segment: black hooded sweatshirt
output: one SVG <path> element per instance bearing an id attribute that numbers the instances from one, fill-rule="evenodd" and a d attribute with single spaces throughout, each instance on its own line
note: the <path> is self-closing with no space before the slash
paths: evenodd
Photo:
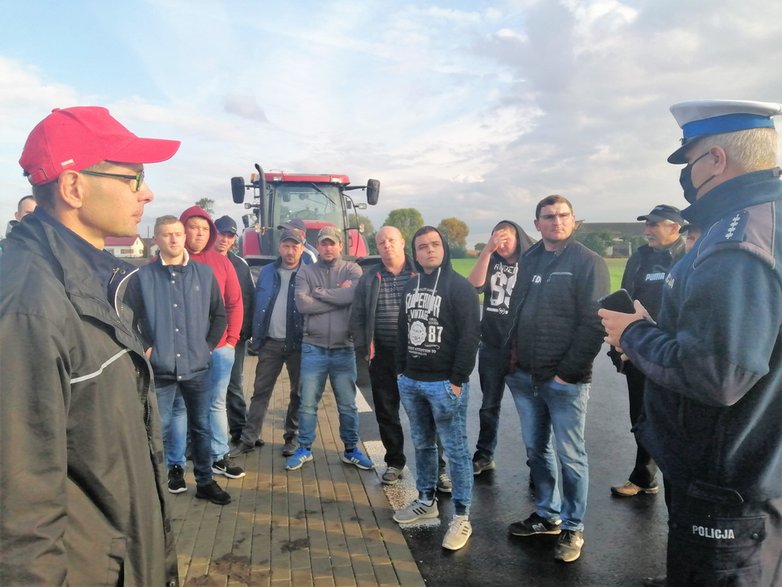
<path id="1" fill-rule="evenodd" d="M 483 314 L 481 322 L 481 340 L 484 344 L 497 349 L 503 347 L 512 321 L 512 316 L 510 312 L 510 301 L 516 281 L 519 260 L 522 254 L 536 242 L 516 223 L 510 220 L 502 220 L 492 229 L 492 233 L 502 224 L 511 225 L 516 230 L 517 244 L 516 253 L 517 261 L 511 265 L 496 251 L 491 255 L 484 285 L 478 288 L 478 292 L 484 293 Z"/>
<path id="2" fill-rule="evenodd" d="M 406 285 L 400 310 L 396 350 L 396 371 L 418 381 L 449 381 L 460 388 L 468 380 L 474 368 L 480 335 L 480 314 L 476 290 L 467 280 L 452 269 L 448 244 L 443 234 L 436 230 L 443 240 L 444 256 L 442 265 L 430 274 L 426 274 L 416 260 L 415 265 L 419 273 L 411 278 Z"/>

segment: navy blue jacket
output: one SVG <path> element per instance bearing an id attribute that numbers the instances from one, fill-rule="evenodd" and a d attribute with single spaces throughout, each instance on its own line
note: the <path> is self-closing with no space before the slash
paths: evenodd
<path id="1" fill-rule="evenodd" d="M 189 261 L 184 265 L 163 265 L 159 257 L 135 273 L 128 287 L 126 300 L 135 310 L 135 325 L 146 348 L 152 347 L 151 362 L 156 381 L 188 380 L 209 368 L 212 350 L 219 343 L 227 324 L 225 309 L 216 279 L 210 267 L 202 263 Z"/>
<path id="2" fill-rule="evenodd" d="M 255 301 L 252 328 L 252 339 L 250 343 L 250 349 L 257 352 L 261 349 L 266 340 L 272 311 L 281 287 L 281 279 L 277 270 L 281 267 L 281 260 L 279 256 L 274 262 L 263 267 L 258 277 L 255 293 Z M 301 349 L 303 333 L 303 317 L 298 311 L 295 300 L 295 277 L 301 265 L 291 275 L 287 295 L 286 340 L 285 350 L 297 352 Z"/>
<path id="3" fill-rule="evenodd" d="M 714 487 L 717 494 L 732 495 L 738 491 L 744 500 L 761 501 L 782 495 L 782 274 L 782 187 L 778 169 L 748 173 L 717 186 L 683 212 L 685 218 L 703 228 L 704 233 L 693 249 L 674 266 L 667 280 L 657 325 L 644 321 L 634 322 L 625 331 L 620 342 L 625 353 L 647 377 L 644 413 L 638 427 L 641 440 L 660 466 L 666 478 L 679 486 Z"/>

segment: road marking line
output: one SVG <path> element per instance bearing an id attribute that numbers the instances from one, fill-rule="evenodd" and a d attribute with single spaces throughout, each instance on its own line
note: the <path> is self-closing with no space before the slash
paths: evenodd
<path id="1" fill-rule="evenodd" d="M 364 397 L 361 391 L 357 385 L 356 387 L 356 396 L 355 401 L 357 409 L 359 413 L 373 412 L 373 410 Z"/>

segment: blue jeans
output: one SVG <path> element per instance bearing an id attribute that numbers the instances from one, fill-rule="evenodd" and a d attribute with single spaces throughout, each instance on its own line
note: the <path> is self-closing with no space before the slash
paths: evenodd
<path id="1" fill-rule="evenodd" d="M 535 484 L 536 512 L 546 519 L 561 517 L 563 529 L 582 531 L 588 491 L 588 466 L 584 435 L 585 422 L 590 384 L 559 384 L 552 379 L 542 382 L 533 381 L 531 375 L 518 370 L 506 377 L 506 382 L 512 394 L 519 416 L 532 478 Z M 556 453 L 561 465 L 561 491 L 556 459 L 552 445 L 552 431 L 556 444 Z"/>
<path id="2" fill-rule="evenodd" d="M 335 396 L 339 417 L 340 437 L 347 451 L 355 448 L 359 442 L 358 429 L 358 415 L 355 403 L 357 375 L 355 353 L 353 347 L 332 349 L 303 343 L 301 353 L 299 426 L 299 445 L 310 449 L 316 437 L 317 415 L 318 405 L 325 389 L 327 375 Z"/>
<path id="3" fill-rule="evenodd" d="M 478 440 L 476 445 L 475 458 L 493 459 L 497 441 L 501 404 L 505 388 L 505 377 L 507 373 L 509 361 L 509 350 L 485 345 L 485 343 L 480 344 L 478 356 L 478 366 L 482 397 L 481 406 L 479 412 L 480 427 Z"/>
<path id="4" fill-rule="evenodd" d="M 170 383 L 156 386 L 156 394 L 160 414 L 166 464 L 167 469 L 174 465 L 185 466 L 185 448 L 187 439 L 188 425 L 191 439 L 195 478 L 198 485 L 206 485 L 212 480 L 210 444 L 208 370 L 205 371 L 190 380 Z"/>
<path id="5" fill-rule="evenodd" d="M 398 381 L 401 402 L 408 416 L 416 458 L 416 486 L 420 498 L 428 501 L 434 498 L 439 471 L 438 462 L 437 436 L 441 441 L 448 464 L 453 487 L 452 496 L 455 514 L 468 515 L 471 501 L 473 482 L 472 466 L 466 431 L 466 417 L 469 398 L 469 383 L 463 384 L 460 396 L 455 395 L 449 381 L 418 381 L 402 375 Z"/>
<path id="6" fill-rule="evenodd" d="M 226 406 L 226 395 L 235 356 L 235 349 L 225 345 L 216 349 L 212 353 L 212 362 L 208 372 L 210 397 L 209 421 L 211 433 L 211 454 L 213 461 L 221 460 L 229 451 L 228 441 L 229 433 Z"/>

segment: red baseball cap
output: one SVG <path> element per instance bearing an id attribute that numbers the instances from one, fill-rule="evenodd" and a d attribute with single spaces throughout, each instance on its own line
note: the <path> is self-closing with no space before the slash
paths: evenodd
<path id="1" fill-rule="evenodd" d="M 170 159 L 180 147 L 180 141 L 138 137 L 112 117 L 107 109 L 102 107 L 88 106 L 55 109 L 32 130 L 25 144 L 19 163 L 28 175 L 31 185 L 42 185 L 56 180 L 63 171 L 68 169 L 79 170 L 85 169 L 102 161 L 136 164 L 161 162 Z"/>

